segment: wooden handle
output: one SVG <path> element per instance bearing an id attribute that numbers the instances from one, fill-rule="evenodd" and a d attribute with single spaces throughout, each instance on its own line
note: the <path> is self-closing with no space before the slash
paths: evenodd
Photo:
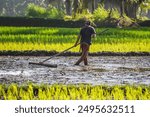
<path id="1" fill-rule="evenodd" d="M 48 61 L 48 60 L 60 55 L 65 52 L 77 46 L 73 46 L 63 51 L 56 54 L 45 60 L 40 63 L 42 63 Z M 79 45 L 81 43 L 76 44 Z"/>

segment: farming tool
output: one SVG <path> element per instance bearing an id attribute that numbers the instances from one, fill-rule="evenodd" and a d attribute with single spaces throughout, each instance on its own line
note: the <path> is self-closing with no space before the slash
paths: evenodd
<path id="1" fill-rule="evenodd" d="M 98 35 L 99 35 L 109 30 L 110 29 L 106 29 L 97 34 Z"/>
<path id="2" fill-rule="evenodd" d="M 48 64 L 43 62 L 49 61 L 48 60 L 60 55 L 65 52 L 77 46 L 73 46 L 65 50 L 54 55 L 49 58 L 48 58 L 43 61 L 38 63 L 36 62 L 29 62 L 29 64 L 40 65 L 48 67 L 56 68 L 57 66 L 57 64 Z M 81 43 L 77 44 L 78 45 Z"/>
<path id="3" fill-rule="evenodd" d="M 46 59 L 41 62 L 29 62 L 29 64 L 39 65 L 48 67 L 57 68 L 57 64 L 51 64 L 43 63 L 55 57 L 60 55 L 65 52 L 75 47 L 81 43 L 79 43 L 75 46 L 73 46 L 67 49 L 52 56 Z M 109 30 L 110 29 L 106 29 L 101 32 L 97 34 L 101 34 Z"/>

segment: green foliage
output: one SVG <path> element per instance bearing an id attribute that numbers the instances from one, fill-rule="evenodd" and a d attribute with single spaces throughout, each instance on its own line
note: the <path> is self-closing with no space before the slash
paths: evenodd
<path id="1" fill-rule="evenodd" d="M 73 20 L 73 17 L 68 15 L 65 15 L 63 19 L 66 21 L 70 21 Z"/>
<path id="2" fill-rule="evenodd" d="M 11 100 L 36 100 L 34 99 L 41 100 L 91 100 L 126 100 L 149 100 L 150 98 L 150 86 L 141 86 L 143 85 L 137 86 L 133 86 L 129 85 L 125 86 L 117 86 L 119 85 L 111 86 L 105 86 L 101 85 L 93 86 L 88 84 L 68 85 L 57 84 L 49 85 L 41 84 L 43 85 L 37 85 L 31 84 L 23 86 L 19 86 L 15 84 L 10 84 L 9 86 L 1 85 L 0 86 L 0 99 Z"/>
<path id="3" fill-rule="evenodd" d="M 138 17 L 138 19 L 142 21 L 149 20 L 149 18 L 145 16 L 140 17 L 142 16 Z"/>
<path id="4" fill-rule="evenodd" d="M 27 16 L 32 17 L 47 17 L 48 16 L 47 12 L 45 8 L 39 6 L 32 3 L 28 5 L 27 10 Z"/>
<path id="5" fill-rule="evenodd" d="M 77 16 L 72 19 L 79 20 L 88 20 L 93 21 L 94 19 L 93 20 L 93 15 L 88 11 L 87 10 L 83 10 L 82 13 L 78 13 L 75 15 Z"/>
<path id="6" fill-rule="evenodd" d="M 94 15 L 94 20 L 97 21 L 101 21 L 107 18 L 109 13 L 108 12 L 105 8 L 104 10 L 104 8 L 101 4 L 94 12 L 93 17 Z"/>
<path id="7" fill-rule="evenodd" d="M 94 18 L 92 13 L 91 13 L 87 10 L 83 10 L 82 13 L 76 13 L 76 16 L 69 16 L 65 15 L 64 18 L 65 21 L 70 21 L 68 20 L 72 21 L 73 19 L 73 21 L 84 20 L 82 21 L 90 20 L 92 23 L 94 20 Z"/>
<path id="8" fill-rule="evenodd" d="M 51 5 L 48 6 L 48 8 L 46 8 L 36 5 L 32 3 L 28 5 L 27 10 L 27 16 L 31 17 L 46 18 L 58 19 L 62 19 L 64 16 L 64 12 L 59 10 Z"/>
<path id="9" fill-rule="evenodd" d="M 117 9 L 112 9 L 112 11 L 110 15 L 111 18 L 119 19 L 120 15 L 120 14 Z M 110 11 L 109 10 L 109 12 L 110 12 Z"/>
<path id="10" fill-rule="evenodd" d="M 150 9 L 150 1 L 147 1 L 143 2 L 140 6 L 141 8 L 145 10 Z"/>
<path id="11" fill-rule="evenodd" d="M 93 14 L 87 10 L 83 10 L 82 13 L 76 13 L 76 16 L 75 17 L 69 16 L 64 16 L 64 19 L 67 20 L 89 20 L 93 22 L 94 21 L 98 22 L 101 21 L 105 20 L 108 16 L 110 11 L 111 10 L 107 10 L 103 7 L 105 6 L 99 5 L 100 6 L 96 9 L 95 10 Z M 114 18 L 118 19 L 120 16 L 120 15 L 117 9 L 112 9 L 111 16 L 109 17 Z"/>
<path id="12" fill-rule="evenodd" d="M 59 10 L 51 5 L 49 5 L 47 9 L 48 18 L 57 19 L 63 19 L 63 18 L 65 14 L 63 11 Z"/>

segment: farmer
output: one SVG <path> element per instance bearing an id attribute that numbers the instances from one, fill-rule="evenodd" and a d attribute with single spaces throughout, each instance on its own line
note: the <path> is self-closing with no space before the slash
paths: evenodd
<path id="1" fill-rule="evenodd" d="M 96 36 L 96 31 L 95 30 L 91 25 L 90 21 L 86 21 L 85 24 L 85 26 L 80 30 L 80 34 L 79 34 L 76 42 L 74 46 L 77 46 L 79 42 L 80 39 L 80 47 L 82 51 L 82 54 L 78 61 L 74 64 L 76 65 L 78 65 L 83 61 L 84 61 L 84 65 L 88 65 L 87 57 L 88 55 L 89 48 L 91 44 L 91 38 L 97 37 Z"/>

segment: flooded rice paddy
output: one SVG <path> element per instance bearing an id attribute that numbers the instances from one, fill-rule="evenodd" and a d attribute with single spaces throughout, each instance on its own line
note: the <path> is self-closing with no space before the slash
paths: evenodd
<path id="1" fill-rule="evenodd" d="M 32 62 L 37 62 L 44 61 L 42 60 L 49 58 L 47 57 L 36 57 L 28 56 L 24 57 L 4 56 L 0 56 L 0 83 L 8 84 L 13 83 L 22 84 L 26 83 L 31 82 L 39 84 L 43 83 L 52 84 L 75 84 L 82 83 L 86 84 L 86 83 L 94 85 L 104 84 L 108 85 L 133 84 L 144 84 L 149 85 L 150 83 L 150 57 L 148 56 L 129 57 L 121 56 L 102 56 L 94 57 L 90 56 L 89 59 L 89 65 L 84 67 L 83 63 L 79 66 L 74 66 L 73 64 L 77 61 L 79 57 L 69 56 L 71 57 L 57 57 L 50 60 L 45 63 L 52 64 L 57 64 L 58 66 L 57 68 L 53 68 L 35 65 L 31 65 L 27 63 Z"/>

